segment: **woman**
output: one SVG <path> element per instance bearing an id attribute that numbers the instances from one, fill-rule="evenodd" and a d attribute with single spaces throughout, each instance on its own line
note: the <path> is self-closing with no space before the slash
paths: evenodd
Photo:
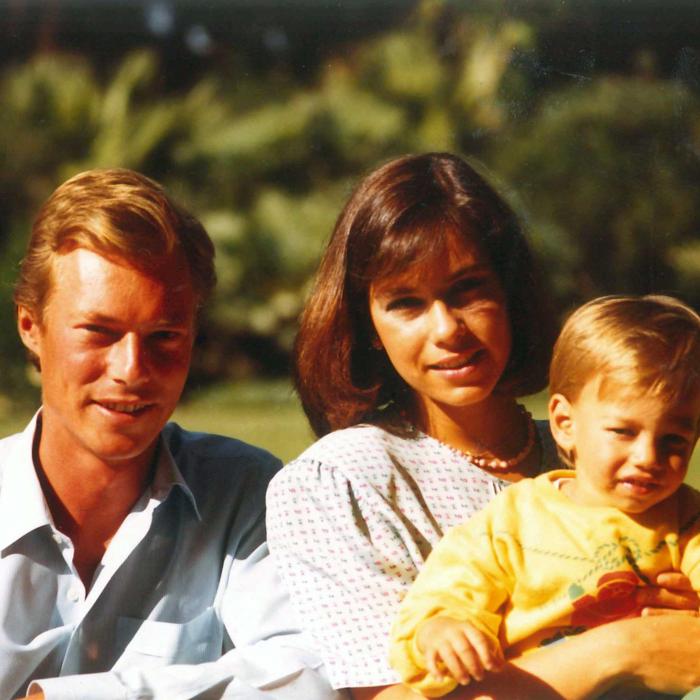
<path id="1" fill-rule="evenodd" d="M 296 350 L 296 383 L 304 408 L 320 440 L 276 476 L 268 492 L 268 534 L 270 546 L 306 626 L 314 634 L 335 688 L 352 688 L 356 699 L 407 697 L 387 663 L 387 637 L 397 603 L 443 531 L 475 513 L 507 484 L 557 465 L 547 426 L 534 423 L 515 398 L 544 388 L 553 332 L 545 298 L 537 282 L 527 244 L 514 214 L 487 183 L 465 162 L 449 154 L 427 154 L 394 160 L 368 176 L 354 192 L 339 219 L 319 270 L 316 284 L 303 315 Z M 631 641 L 645 631 L 651 640 L 651 623 L 630 630 L 615 622 L 616 633 L 594 631 L 512 663 L 507 669 L 455 697 L 490 692 L 511 698 L 515 682 L 529 696 L 588 697 L 626 679 L 643 659 Z M 664 583 L 682 589 L 677 592 L 651 588 L 651 602 L 697 609 L 697 599 L 684 591 L 685 583 L 674 575 Z M 579 660 L 605 644 L 606 658 L 599 671 L 582 673 Z M 699 682 L 689 667 L 687 683 L 670 689 L 660 671 L 644 681 L 660 689 L 683 690 Z"/>

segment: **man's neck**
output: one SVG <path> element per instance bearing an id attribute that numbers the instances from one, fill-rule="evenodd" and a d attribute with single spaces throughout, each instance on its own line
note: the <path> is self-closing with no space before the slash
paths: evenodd
<path id="1" fill-rule="evenodd" d="M 44 433 L 35 444 L 34 462 L 43 493 L 57 528 L 72 540 L 74 547 L 74 564 L 85 586 L 89 588 L 95 570 L 110 541 L 152 478 L 152 473 L 157 444 L 136 459 L 112 464 L 99 459 L 93 455 L 76 452 L 67 456 L 57 453 Z"/>

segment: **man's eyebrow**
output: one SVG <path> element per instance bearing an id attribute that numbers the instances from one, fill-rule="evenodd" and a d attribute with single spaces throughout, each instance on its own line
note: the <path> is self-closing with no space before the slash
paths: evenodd
<path id="1" fill-rule="evenodd" d="M 80 320 L 83 321 L 91 322 L 108 324 L 117 322 L 117 319 L 106 314 L 101 313 L 99 312 L 90 311 L 82 313 Z"/>
<path id="2" fill-rule="evenodd" d="M 109 325 L 119 325 L 123 323 L 123 320 L 113 316 L 96 311 L 91 311 L 85 313 L 82 317 L 81 322 Z M 170 316 L 160 317 L 148 325 L 161 326 L 169 326 L 188 325 L 189 318 L 187 313 L 177 313 Z"/>

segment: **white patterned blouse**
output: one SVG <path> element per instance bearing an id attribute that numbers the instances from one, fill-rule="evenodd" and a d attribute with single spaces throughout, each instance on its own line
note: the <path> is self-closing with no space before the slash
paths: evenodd
<path id="1" fill-rule="evenodd" d="M 267 530 L 270 549 L 306 629 L 312 634 L 328 670 L 333 688 L 380 686 L 399 682 L 387 661 L 388 634 L 398 604 L 432 548 L 446 530 L 483 508 L 507 483 L 474 466 L 464 454 L 424 434 L 403 438 L 373 425 L 360 425 L 326 435 L 279 472 L 270 484 L 267 497 Z M 536 422 L 543 455 L 541 472 L 560 466 L 546 422 Z"/>

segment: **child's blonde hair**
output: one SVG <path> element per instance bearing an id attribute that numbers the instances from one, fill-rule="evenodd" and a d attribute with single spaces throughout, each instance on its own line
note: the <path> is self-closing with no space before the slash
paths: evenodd
<path id="1" fill-rule="evenodd" d="M 570 401 L 575 401 L 586 383 L 594 377 L 600 377 L 599 392 L 604 395 L 607 391 L 629 387 L 674 400 L 686 398 L 700 390 L 700 315 L 681 301 L 669 296 L 650 295 L 646 296 L 607 296 L 588 302 L 573 313 L 566 322 L 555 345 L 550 370 L 550 394 L 560 393 Z"/>

